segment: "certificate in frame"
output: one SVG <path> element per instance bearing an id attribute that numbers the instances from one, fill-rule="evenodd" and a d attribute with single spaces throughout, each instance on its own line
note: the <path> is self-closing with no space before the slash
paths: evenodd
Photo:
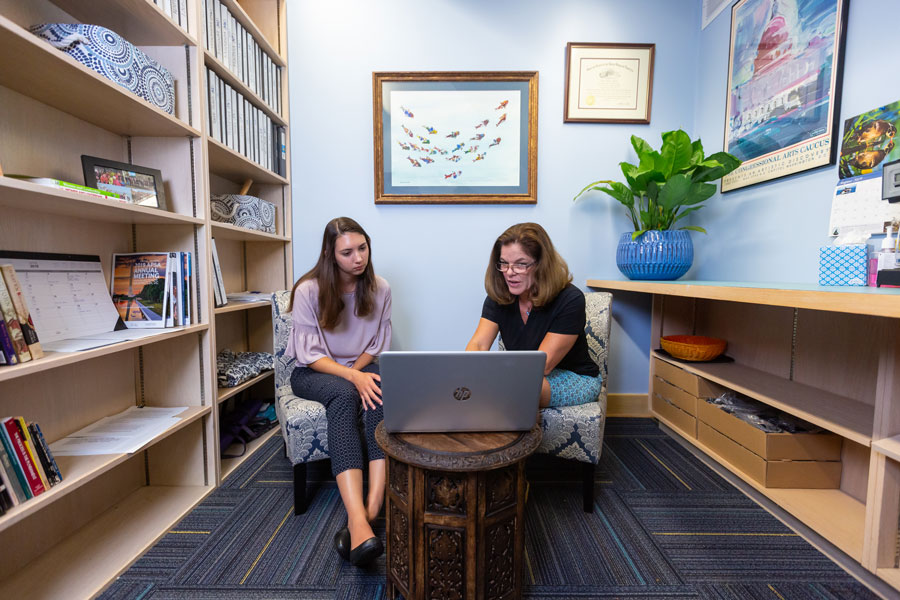
<path id="1" fill-rule="evenodd" d="M 564 110 L 564 122 L 623 123 L 650 124 L 655 44 L 569 43 L 566 47 L 567 63 Z"/>

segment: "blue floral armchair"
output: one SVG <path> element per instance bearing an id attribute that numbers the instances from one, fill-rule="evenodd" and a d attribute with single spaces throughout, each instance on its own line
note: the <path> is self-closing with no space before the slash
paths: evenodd
<path id="1" fill-rule="evenodd" d="M 306 511 L 309 499 L 306 494 L 306 469 L 307 463 L 328 458 L 327 421 L 325 407 L 320 403 L 295 396 L 292 391 L 290 383 L 290 376 L 296 360 L 285 356 L 286 345 L 292 330 L 291 313 L 287 310 L 290 297 L 290 290 L 275 292 L 272 296 L 272 303 L 274 336 L 276 411 L 285 443 L 285 452 L 293 467 L 294 495 L 295 514 L 300 514 Z"/>
<path id="2" fill-rule="evenodd" d="M 601 455 L 607 405 L 608 350 L 611 324 L 610 313 L 612 294 L 607 292 L 586 293 L 586 337 L 591 358 L 599 366 L 602 383 L 601 392 L 596 402 L 573 406 L 545 408 L 541 410 L 542 441 L 537 452 L 582 462 L 583 507 L 585 512 L 593 512 L 595 467 Z"/>

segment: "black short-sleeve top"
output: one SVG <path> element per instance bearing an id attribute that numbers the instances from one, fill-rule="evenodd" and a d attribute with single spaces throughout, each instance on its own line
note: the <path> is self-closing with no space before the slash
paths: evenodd
<path id="1" fill-rule="evenodd" d="M 507 305 L 500 305 L 489 297 L 485 299 L 481 318 L 497 323 L 506 350 L 537 350 L 547 333 L 553 333 L 579 336 L 574 345 L 558 364 L 556 368 L 568 370 L 578 374 L 596 377 L 599 373 L 599 367 L 590 359 L 585 332 L 586 319 L 584 294 L 576 287 L 570 283 L 547 305 L 534 308 L 530 314 L 527 323 L 523 323 L 517 301 Z"/>

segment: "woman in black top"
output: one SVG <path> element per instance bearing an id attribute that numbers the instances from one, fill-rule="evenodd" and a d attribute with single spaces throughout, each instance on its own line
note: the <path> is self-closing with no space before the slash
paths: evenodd
<path id="1" fill-rule="evenodd" d="M 565 262 L 555 249 L 545 230 L 537 223 L 521 223 L 508 228 L 494 243 L 485 277 L 486 296 L 479 325 L 465 350 L 489 350 L 499 332 L 507 350 L 541 350 L 547 354 L 540 403 L 540 407 L 573 405 L 596 401 L 601 389 L 599 369 L 589 356 L 585 331 L 585 299 L 583 293 L 571 283 L 572 277 Z"/>

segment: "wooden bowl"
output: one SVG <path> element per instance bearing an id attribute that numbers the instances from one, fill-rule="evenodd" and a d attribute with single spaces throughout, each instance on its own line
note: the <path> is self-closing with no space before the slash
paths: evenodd
<path id="1" fill-rule="evenodd" d="M 725 351 L 727 344 L 726 340 L 703 336 L 680 335 L 661 336 L 660 341 L 661 348 L 677 359 L 692 361 L 709 361 L 719 356 Z"/>

